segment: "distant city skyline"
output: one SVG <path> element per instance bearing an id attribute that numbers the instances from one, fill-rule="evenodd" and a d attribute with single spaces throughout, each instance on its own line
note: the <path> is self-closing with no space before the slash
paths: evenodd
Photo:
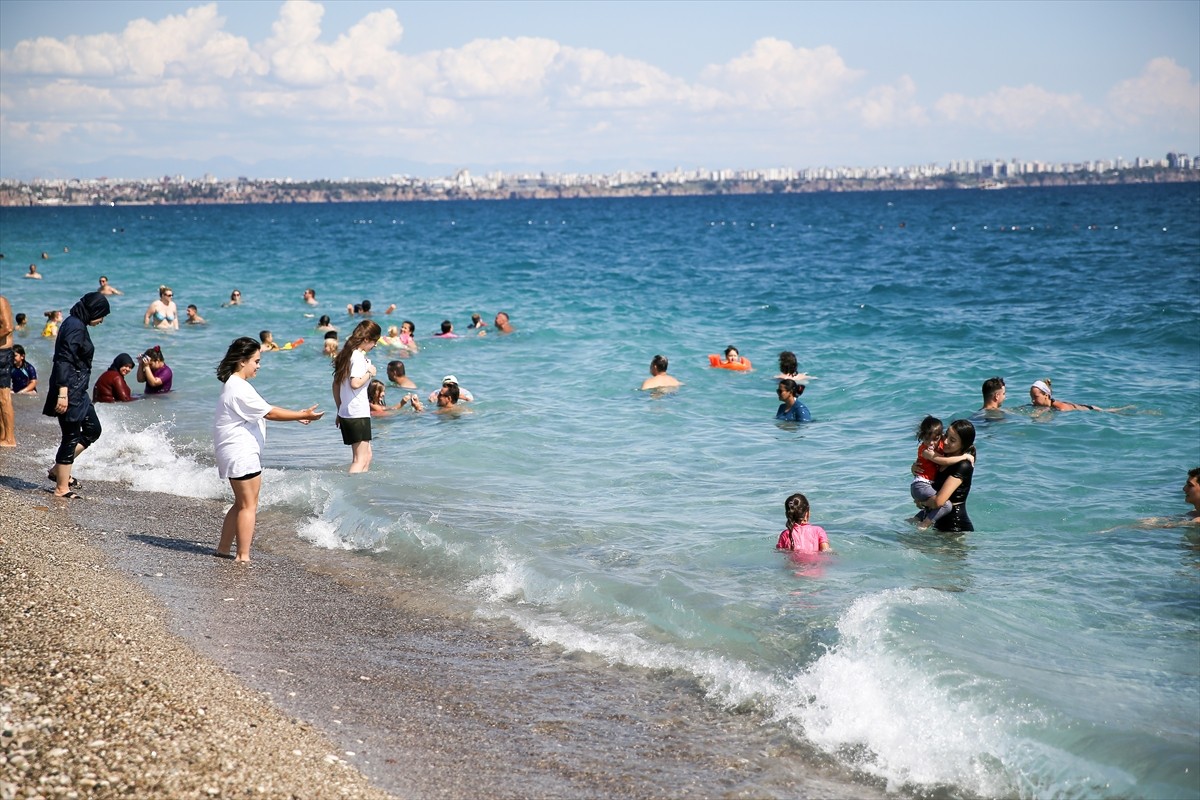
<path id="1" fill-rule="evenodd" d="M 101 2 L 6 0 L 0 4 L 0 177 L 11 179 L 211 174 L 221 177 L 363 178 L 394 174 L 434 177 L 460 171 L 582 173 L 930 164 L 970 160 L 1062 162 L 1200 153 L 1200 2 L 859 3 L 715 2 L 310 2 Z"/>

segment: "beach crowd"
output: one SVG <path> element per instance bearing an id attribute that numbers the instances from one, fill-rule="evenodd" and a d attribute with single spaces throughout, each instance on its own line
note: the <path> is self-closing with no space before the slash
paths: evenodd
<path id="1" fill-rule="evenodd" d="M 94 404 L 135 401 L 126 379 L 133 372 L 145 396 L 172 392 L 173 373 L 159 344 L 135 356 L 121 351 L 93 384 L 91 378 L 95 349 L 88 330 L 102 324 L 111 311 L 108 297 L 123 294 L 101 275 L 96 289 L 83 295 L 64 318 L 60 310 L 47 310 L 41 336 L 54 340 L 53 361 L 41 376 L 13 335 L 27 331 L 28 313 L 14 312 L 7 298 L 0 294 L 0 447 L 16 447 L 11 394 L 45 394 L 42 413 L 58 420 L 62 439 L 47 475 L 56 498 L 82 499 L 80 482 L 71 474 L 76 458 L 101 439 L 102 429 Z M 267 421 L 294 421 L 306 425 L 325 416 L 318 403 L 297 411 L 271 405 L 251 385 L 261 366 L 262 352 L 295 349 L 304 339 L 278 344 L 269 330 L 234 339 L 214 370 L 223 385 L 211 429 L 218 477 L 229 482 L 234 500 L 226 515 L 214 556 L 249 561 L 261 485 Z M 372 419 L 402 412 L 421 413 L 426 409 L 401 359 L 420 351 L 412 320 L 382 328 L 370 300 L 346 304 L 346 314 L 353 327 L 343 344 L 329 315 L 321 315 L 314 330 L 323 335 L 323 352 L 332 359 L 331 393 L 342 443 L 350 448 L 349 473 L 368 472 L 372 459 Z M 917 447 L 909 492 L 917 510 L 911 521 L 919 527 L 956 535 L 975 530 L 966 509 L 977 459 L 975 422 L 1003 418 L 1006 381 L 997 375 L 982 382 L 983 405 L 972 419 L 955 419 L 948 425 L 929 415 L 916 427 Z M 778 407 L 774 418 L 779 425 L 794 426 L 813 421 L 810 409 L 800 400 L 813 376 L 800 371 L 795 353 L 783 350 L 778 356 L 779 372 L 774 377 Z M 777 539 L 777 549 L 808 555 L 831 549 L 826 531 L 810 522 L 812 507 L 803 493 L 792 493 L 784 502 L 786 526 Z M 1030 384 L 1028 413 L 1034 416 L 1071 411 L 1123 411 L 1056 399 L 1050 377 Z M 461 415 L 476 398 L 449 374 L 427 398 L 434 413 Z M 145 328 L 179 330 L 180 316 L 172 288 L 163 284 L 142 317 Z M 668 357 L 656 354 L 639 389 L 661 395 L 677 392 L 684 385 L 668 372 Z M 1155 525 L 1200 524 L 1200 467 L 1189 471 L 1183 493 L 1194 509 L 1184 517 L 1146 520 Z M 500 311 L 489 326 L 479 313 L 472 314 L 467 336 L 507 335 L 516 331 L 507 312 Z M 732 344 L 708 359 L 711 369 L 752 372 L 752 363 Z M 385 368 L 388 384 L 405 392 L 398 404 L 387 405 L 386 387 L 369 355 L 381 344 L 394 355 Z M 185 307 L 184 325 L 206 325 L 195 304 Z M 443 339 L 462 338 L 447 318 L 432 336 Z M 318 306 L 315 289 L 307 288 L 300 299 L 308 307 Z M 223 308 L 242 304 L 242 293 L 234 288 Z M 43 279 L 34 264 L 24 278 Z M 397 305 L 389 304 L 381 316 L 393 315 Z"/>

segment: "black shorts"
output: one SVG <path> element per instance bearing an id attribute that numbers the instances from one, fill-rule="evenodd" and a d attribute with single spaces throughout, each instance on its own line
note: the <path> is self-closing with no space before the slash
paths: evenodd
<path id="1" fill-rule="evenodd" d="M 241 481 L 250 480 L 259 476 L 263 473 L 259 470 L 239 477 L 232 477 L 228 480 L 235 481 Z"/>
<path id="2" fill-rule="evenodd" d="M 368 442 L 372 440 L 371 417 L 357 418 L 343 418 L 339 417 L 338 420 L 344 444 L 351 445 L 361 442 Z"/>

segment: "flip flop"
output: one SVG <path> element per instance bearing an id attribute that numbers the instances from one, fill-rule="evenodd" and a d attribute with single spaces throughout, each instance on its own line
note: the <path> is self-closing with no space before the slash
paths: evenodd
<path id="1" fill-rule="evenodd" d="M 61 495 L 56 495 L 52 489 L 45 490 L 50 493 L 55 497 L 59 499 L 64 499 L 81 500 L 85 498 L 73 491 L 69 491 L 65 494 Z"/>
<path id="2" fill-rule="evenodd" d="M 83 486 L 73 475 L 69 480 L 68 485 L 69 489 L 74 490 L 82 490 Z M 47 479 L 52 482 L 57 482 L 57 479 L 53 473 L 54 472 L 48 472 Z"/>
<path id="3" fill-rule="evenodd" d="M 234 560 L 235 558 L 234 554 L 222 553 L 214 551 L 210 554 L 216 558 Z"/>

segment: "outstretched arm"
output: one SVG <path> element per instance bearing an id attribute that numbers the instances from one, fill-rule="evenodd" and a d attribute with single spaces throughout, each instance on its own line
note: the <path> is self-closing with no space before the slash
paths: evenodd
<path id="1" fill-rule="evenodd" d="M 266 415 L 266 419 L 274 421 L 297 421 L 303 424 L 307 424 L 314 420 L 318 420 L 324 415 L 324 411 L 317 411 L 317 405 L 315 404 L 308 408 L 300 410 L 293 410 L 277 407 L 272 407 Z"/>

